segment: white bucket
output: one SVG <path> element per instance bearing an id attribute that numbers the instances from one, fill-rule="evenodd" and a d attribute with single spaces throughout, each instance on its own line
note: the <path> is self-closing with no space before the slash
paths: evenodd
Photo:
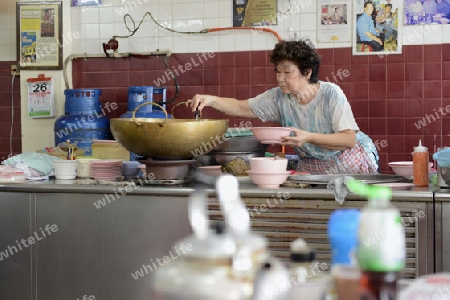
<path id="1" fill-rule="evenodd" d="M 75 179 L 77 175 L 77 171 L 78 163 L 76 160 L 57 160 L 52 162 L 55 178 L 59 180 L 60 179 Z"/>

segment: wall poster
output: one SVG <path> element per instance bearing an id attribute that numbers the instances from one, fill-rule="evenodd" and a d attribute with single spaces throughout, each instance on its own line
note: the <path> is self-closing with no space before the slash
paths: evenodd
<path id="1" fill-rule="evenodd" d="M 402 50 L 402 46 L 403 6 L 403 1 L 397 0 L 377 0 L 368 2 L 365 0 L 353 0 L 353 28 L 352 47 L 354 55 L 371 55 L 400 54 Z"/>
<path id="2" fill-rule="evenodd" d="M 252 26 L 258 26 L 277 25 L 277 0 L 233 0 L 233 27 Z"/>
<path id="3" fill-rule="evenodd" d="M 450 0 L 404 0 L 404 6 L 405 12 L 404 25 L 412 25 L 435 24 L 446 24 L 450 23 Z"/>
<path id="4" fill-rule="evenodd" d="M 61 1 L 55 2 L 17 2 L 16 7 L 17 29 L 17 58 L 21 69 L 62 69 L 62 16 Z"/>
<path id="5" fill-rule="evenodd" d="M 351 0 L 320 0 L 318 5 L 318 42 L 351 42 Z"/>

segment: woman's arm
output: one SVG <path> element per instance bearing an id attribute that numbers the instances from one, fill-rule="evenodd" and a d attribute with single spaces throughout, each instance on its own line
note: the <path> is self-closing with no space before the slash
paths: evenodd
<path id="1" fill-rule="evenodd" d="M 326 134 L 314 133 L 301 130 L 296 128 L 290 127 L 295 133 L 295 136 L 287 136 L 282 138 L 282 145 L 293 146 L 301 147 L 305 143 L 309 143 L 329 149 L 336 150 L 343 150 L 353 148 L 356 143 L 356 134 L 354 130 L 344 130 L 340 132 L 331 134 Z"/>
<path id="2" fill-rule="evenodd" d="M 208 106 L 212 107 L 217 110 L 226 114 L 227 115 L 248 118 L 255 118 L 257 117 L 253 112 L 250 107 L 248 100 L 238 100 L 234 98 L 228 98 L 209 95 L 204 95 L 197 94 L 193 98 L 188 100 L 186 105 L 190 107 L 194 112 L 197 107 L 201 111 L 204 107 Z"/>

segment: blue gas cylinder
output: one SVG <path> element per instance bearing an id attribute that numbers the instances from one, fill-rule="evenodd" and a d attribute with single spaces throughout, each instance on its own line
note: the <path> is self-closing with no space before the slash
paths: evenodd
<path id="1" fill-rule="evenodd" d="M 166 87 L 140 86 L 130 86 L 128 90 L 128 111 L 120 116 L 120 118 L 132 118 L 132 114 L 135 109 L 140 105 L 147 102 L 154 102 L 154 95 L 161 95 L 162 100 L 157 102 L 166 102 Z M 149 104 L 142 107 L 135 113 L 135 118 L 166 118 L 165 113 L 158 106 Z M 173 118 L 169 113 L 167 118 Z M 164 109 L 166 108 L 165 104 L 161 105 Z"/>
<path id="2" fill-rule="evenodd" d="M 54 126 L 55 136 L 55 146 L 68 140 L 72 143 L 76 142 L 91 141 L 95 139 L 106 140 L 112 140 L 113 138 L 110 129 L 110 121 L 105 112 L 100 101 L 101 89 L 69 89 L 64 92 L 66 97 L 65 106 L 65 115 L 60 116 L 56 121 Z M 89 153 L 88 145 L 85 152 Z"/>

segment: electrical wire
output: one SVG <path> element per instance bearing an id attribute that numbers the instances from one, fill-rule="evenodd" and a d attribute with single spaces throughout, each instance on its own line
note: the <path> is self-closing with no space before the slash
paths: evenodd
<path id="1" fill-rule="evenodd" d="M 124 22 L 127 29 L 131 34 L 127 36 L 120 36 L 114 35 L 113 38 L 127 38 L 133 36 L 141 26 L 146 16 L 150 16 L 154 23 L 163 29 L 167 30 L 174 33 L 185 34 L 203 34 L 227 30 L 243 30 L 262 31 L 270 33 L 276 36 L 276 37 L 280 42 L 282 39 L 277 32 L 269 28 L 263 27 L 251 27 L 247 26 L 239 27 L 225 27 L 215 28 L 203 29 L 199 31 L 179 31 L 165 26 L 159 23 L 153 16 L 150 12 L 146 12 L 143 16 L 137 27 L 135 22 L 131 15 L 127 14 L 124 15 Z M 127 19 L 129 19 L 133 26 L 133 30 L 128 26 Z M 290 0 L 289 0 L 290 6 L 291 4 Z"/>
<path id="2" fill-rule="evenodd" d="M 179 94 L 179 84 L 177 79 L 175 75 L 174 75 L 167 62 L 167 56 L 165 56 L 164 59 L 164 64 L 167 70 L 172 77 L 173 78 L 176 90 L 175 89 L 175 94 L 172 99 L 168 100 L 170 101 L 156 102 L 161 105 L 165 104 L 169 104 L 175 101 Z"/>

